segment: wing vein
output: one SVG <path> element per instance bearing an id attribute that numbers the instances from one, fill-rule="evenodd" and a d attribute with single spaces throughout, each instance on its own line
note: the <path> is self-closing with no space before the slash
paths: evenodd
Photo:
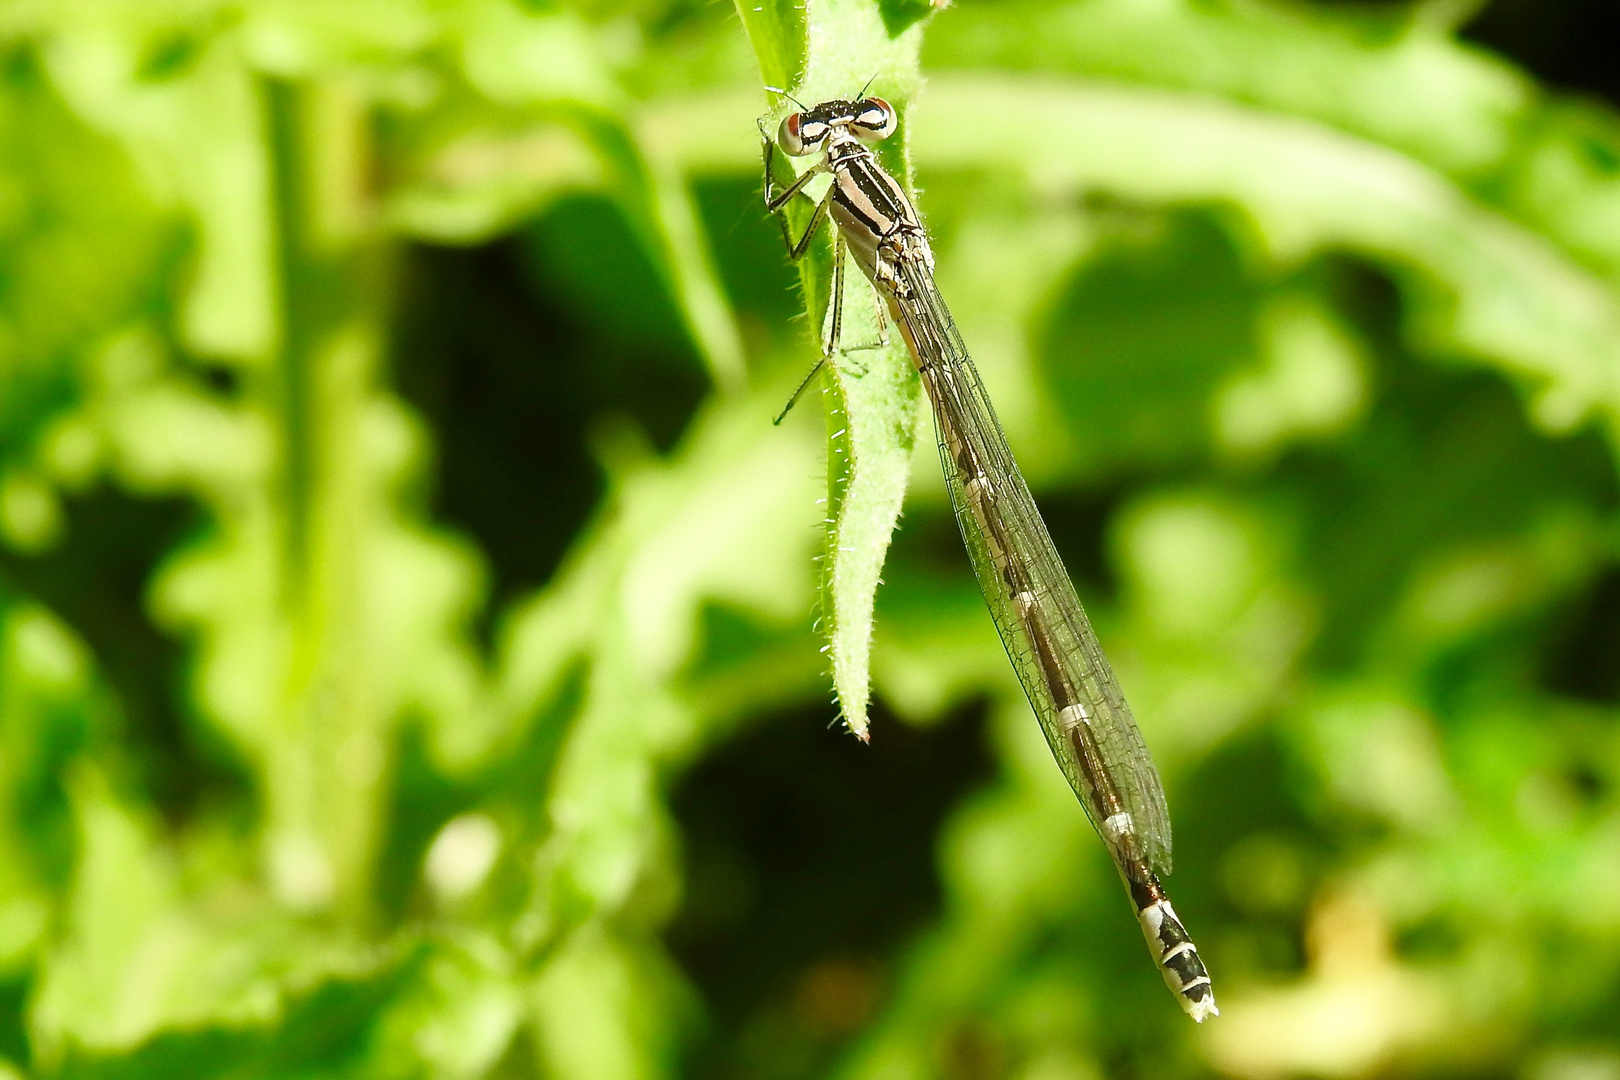
<path id="1" fill-rule="evenodd" d="M 902 288 L 890 289 L 892 303 L 918 356 L 918 366 L 934 410 L 940 454 L 958 525 L 998 632 L 1053 753 L 1097 831 L 1122 869 L 1143 862 L 1163 873 L 1171 871 L 1171 826 L 1162 785 L 1139 729 L 1012 454 L 977 371 L 927 267 L 916 259 L 897 260 Z"/>

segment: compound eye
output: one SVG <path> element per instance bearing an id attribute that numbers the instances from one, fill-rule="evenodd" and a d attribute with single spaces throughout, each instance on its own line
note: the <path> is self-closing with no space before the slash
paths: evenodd
<path id="1" fill-rule="evenodd" d="M 802 113 L 794 112 L 785 117 L 779 127 L 777 141 L 783 152 L 791 156 L 803 156 L 807 151 L 802 136 Z"/>
<path id="2" fill-rule="evenodd" d="M 897 129 L 897 114 L 893 106 L 885 100 L 877 97 L 868 97 L 860 102 L 854 123 L 863 137 L 876 141 L 888 138 Z"/>
<path id="3" fill-rule="evenodd" d="M 783 151 L 791 156 L 801 156 L 816 152 L 826 138 L 830 130 L 829 125 L 821 120 L 805 120 L 802 113 L 796 112 L 785 118 L 779 130 L 778 141 Z"/>

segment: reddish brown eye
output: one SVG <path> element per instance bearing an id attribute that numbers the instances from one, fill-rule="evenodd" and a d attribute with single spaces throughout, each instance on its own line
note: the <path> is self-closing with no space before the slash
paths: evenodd
<path id="1" fill-rule="evenodd" d="M 778 135 L 778 144 L 785 153 L 794 156 L 801 156 L 818 152 L 830 132 L 830 126 L 824 121 L 812 118 L 806 119 L 804 114 L 796 112 L 786 117 L 781 124 Z"/>
<path id="2" fill-rule="evenodd" d="M 895 132 L 897 125 L 897 114 L 893 107 L 886 100 L 876 97 L 868 97 L 861 102 L 855 123 L 863 137 L 874 140 L 886 139 Z"/>
<path id="3" fill-rule="evenodd" d="M 792 156 L 801 156 L 807 151 L 801 136 L 801 128 L 802 118 L 800 113 L 795 112 L 788 115 L 782 122 L 779 128 L 777 141 L 783 151 Z"/>

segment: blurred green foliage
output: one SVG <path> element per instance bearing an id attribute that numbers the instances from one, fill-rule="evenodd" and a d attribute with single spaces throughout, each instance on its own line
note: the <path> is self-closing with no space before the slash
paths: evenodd
<path id="1" fill-rule="evenodd" d="M 0 20 L 0 1076 L 1080 1079 L 1104 1075 L 1620 1077 L 1620 487 L 1620 117 L 1601 101 L 1552 91 L 1458 35 L 1519 17 L 1443 0 L 1361 7 L 1243 0 L 993 0 L 699 4 L 683 0 L 357 0 L 333 5 L 278 0 L 8 0 Z M 810 363 L 827 284 L 824 251 L 795 279 L 758 204 L 760 82 L 828 95 L 873 77 L 906 111 L 889 165 L 914 175 L 955 312 L 1165 773 L 1178 834 L 1174 895 L 1217 980 L 1224 1016 L 1195 1030 L 1158 983 L 1102 851 L 1042 744 L 977 596 L 905 381 L 873 396 L 881 359 L 834 372 L 825 431 L 812 394 L 779 430 L 768 423 Z M 842 625 L 861 693 L 871 629 L 872 747 L 832 729 L 822 648 Z M 846 592 L 816 589 L 828 446 L 834 511 L 865 530 Z M 878 402 L 883 482 L 855 493 L 847 430 Z"/>

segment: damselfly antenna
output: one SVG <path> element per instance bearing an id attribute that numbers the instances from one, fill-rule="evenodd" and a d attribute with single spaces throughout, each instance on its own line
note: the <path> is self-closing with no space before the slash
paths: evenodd
<path id="1" fill-rule="evenodd" d="M 795 97 L 783 89 L 771 86 L 765 86 L 764 89 L 768 92 L 774 93 L 778 95 L 786 98 L 802 110 L 806 110 L 808 108 Z"/>
<path id="2" fill-rule="evenodd" d="M 858 101 L 864 98 L 868 90 L 877 77 L 878 73 L 874 73 L 866 82 L 855 96 L 854 100 Z"/>

